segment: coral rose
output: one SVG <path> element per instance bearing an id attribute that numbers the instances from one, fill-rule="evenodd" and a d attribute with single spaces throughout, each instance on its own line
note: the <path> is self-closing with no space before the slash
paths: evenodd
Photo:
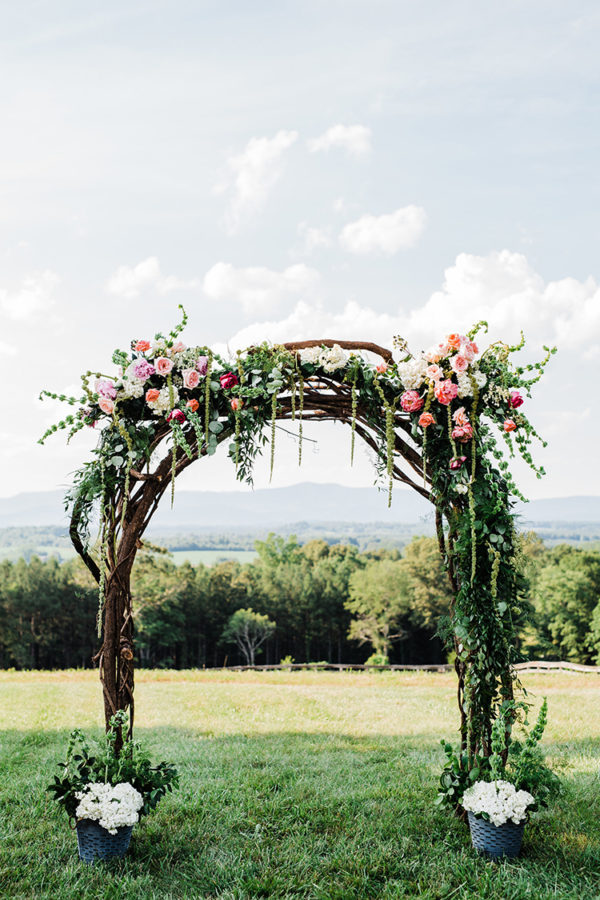
<path id="1" fill-rule="evenodd" d="M 173 368 L 173 362 L 169 359 L 165 357 L 160 357 L 155 360 L 155 364 L 156 370 L 159 374 L 164 376 L 169 374 Z"/>
<path id="2" fill-rule="evenodd" d="M 435 420 L 432 414 L 428 412 L 421 413 L 418 423 L 421 427 L 426 428 L 435 423 Z"/>
<path id="3" fill-rule="evenodd" d="M 109 415 L 113 414 L 114 406 L 114 402 L 110 399 L 102 395 L 99 399 L 98 404 L 101 410 L 105 413 Z"/>
<path id="4" fill-rule="evenodd" d="M 243 406 L 243 402 L 241 398 L 235 397 L 230 401 L 231 408 L 235 411 L 236 411 L 240 410 Z"/>
<path id="5" fill-rule="evenodd" d="M 503 427 L 504 431 L 508 433 L 514 431 L 517 427 L 516 423 L 511 419 L 506 419 L 503 424 Z"/>
<path id="6" fill-rule="evenodd" d="M 185 422 L 185 415 L 183 411 L 178 409 L 173 409 L 167 417 L 167 422 L 174 421 L 181 425 Z"/>
<path id="7" fill-rule="evenodd" d="M 237 376 L 231 372 L 227 372 L 220 376 L 219 380 L 222 388 L 225 389 L 229 389 L 235 386 L 240 382 Z"/>
<path id="8" fill-rule="evenodd" d="M 512 390 L 510 393 L 509 403 L 512 408 L 515 409 L 519 407 L 524 403 L 524 399 L 520 392 L 516 390 Z"/>
<path id="9" fill-rule="evenodd" d="M 443 405 L 447 405 L 454 399 L 455 399 L 458 393 L 458 387 L 455 383 L 448 379 L 438 381 L 435 387 L 434 391 L 436 399 Z"/>
<path id="10" fill-rule="evenodd" d="M 160 395 L 160 391 L 156 389 L 152 388 L 147 391 L 145 397 L 146 403 L 150 404 L 157 401 Z"/>
<path id="11" fill-rule="evenodd" d="M 186 407 L 190 409 L 193 413 L 197 411 L 199 407 L 199 403 L 197 399 L 193 398 L 189 400 L 188 400 L 186 404 Z"/>
<path id="12" fill-rule="evenodd" d="M 376 366 L 376 370 L 378 374 L 383 374 L 387 371 L 388 367 L 389 366 L 385 363 L 381 363 Z"/>
<path id="13" fill-rule="evenodd" d="M 197 387 L 199 383 L 200 379 L 200 374 L 197 369 L 187 369 L 182 372 L 184 386 L 189 389 L 193 389 Z"/>
<path id="14" fill-rule="evenodd" d="M 402 394 L 400 399 L 401 405 L 403 410 L 409 412 L 415 412 L 422 408 L 424 404 L 424 401 L 417 391 L 411 390 L 412 391 L 407 391 Z"/>
<path id="15" fill-rule="evenodd" d="M 452 416 L 453 421 L 459 426 L 463 426 L 469 423 L 468 418 L 465 412 L 465 407 L 461 407 L 455 411 Z"/>
<path id="16" fill-rule="evenodd" d="M 151 346 L 150 342 L 145 340 L 138 340 L 134 345 L 134 350 L 141 352 L 145 352 L 149 350 Z"/>
<path id="17" fill-rule="evenodd" d="M 452 333 L 446 336 L 445 342 L 451 350 L 458 350 L 463 340 L 461 335 L 457 333 Z"/>

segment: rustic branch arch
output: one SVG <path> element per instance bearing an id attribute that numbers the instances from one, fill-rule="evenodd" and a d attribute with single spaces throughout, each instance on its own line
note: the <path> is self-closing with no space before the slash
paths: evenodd
<path id="1" fill-rule="evenodd" d="M 116 351 L 112 360 L 121 367 L 116 378 L 90 372 L 83 376 L 83 398 L 58 397 L 80 408 L 46 433 L 67 427 L 71 435 L 86 425 L 104 424 L 94 459 L 79 472 L 71 496 L 71 542 L 100 586 L 101 647 L 97 655 L 107 724 L 117 710 L 129 710 L 132 729 L 134 714 L 134 642 L 130 576 L 145 531 L 163 495 L 187 467 L 230 439 L 229 453 L 240 475 L 247 478 L 265 427 L 270 427 L 273 454 L 276 420 L 295 420 L 300 428 L 305 421 L 345 422 L 358 437 L 374 452 L 382 475 L 394 480 L 411 487 L 434 505 L 438 539 L 454 595 L 447 637 L 455 653 L 462 747 L 470 754 L 489 753 L 490 727 L 500 704 L 513 696 L 514 629 L 510 610 L 518 600 L 519 585 L 511 495 L 516 491 L 488 422 L 501 423 L 506 440 L 516 431 L 517 448 L 529 462 L 528 442 L 535 434 L 526 417 L 515 412 L 541 373 L 545 362 L 514 369 L 508 354 L 522 346 L 493 345 L 478 359 L 474 328 L 468 335 L 451 334 L 429 351 L 412 357 L 402 340 L 394 339 L 399 363 L 390 350 L 370 342 L 322 339 L 248 348 L 230 365 L 203 347 L 187 348 L 178 339 L 187 318 L 168 335 L 132 342 L 131 352 Z M 100 506 L 101 541 L 94 549 L 88 537 L 93 505 Z M 362 355 L 367 352 L 380 360 L 376 365 Z"/>

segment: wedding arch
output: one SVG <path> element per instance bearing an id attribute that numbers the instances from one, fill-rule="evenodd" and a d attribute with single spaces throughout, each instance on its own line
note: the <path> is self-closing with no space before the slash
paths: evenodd
<path id="1" fill-rule="evenodd" d="M 99 585 L 98 635 L 101 646 L 97 655 L 106 721 L 118 710 L 129 710 L 131 731 L 134 717 L 134 646 L 130 573 L 145 531 L 164 493 L 174 493 L 176 477 L 195 461 L 212 454 L 225 441 L 238 478 L 251 481 L 253 460 L 268 445 L 272 472 L 275 457 L 277 420 L 289 420 L 297 426 L 300 464 L 305 421 L 336 421 L 350 426 L 349 463 L 353 460 L 357 436 L 373 451 L 376 468 L 387 484 L 389 504 L 395 480 L 409 486 L 433 504 L 438 542 L 454 595 L 445 631 L 457 674 L 461 745 L 470 757 L 490 754 L 491 727 L 503 702 L 513 698 L 516 656 L 514 618 L 523 584 L 519 566 L 519 543 L 512 511 L 515 497 L 520 497 L 505 456 L 518 454 L 541 476 L 530 454 L 530 444 L 538 435 L 520 408 L 555 350 L 548 348 L 542 362 L 516 367 L 510 356 L 524 346 L 496 342 L 481 353 L 474 339 L 488 327 L 483 321 L 466 334 L 450 333 L 428 350 L 412 355 L 403 339 L 394 337 L 394 352 L 369 342 L 321 339 L 250 347 L 228 362 L 205 346 L 188 347 L 179 339 L 188 319 L 182 308 L 182 322 L 168 334 L 133 340 L 128 350 L 113 353 L 117 374 L 85 373 L 81 398 L 41 392 L 77 408 L 40 438 L 66 428 L 70 437 L 86 426 L 99 427 L 99 440 L 90 460 L 77 472 L 67 499 L 71 517 L 70 534 L 74 546 Z M 99 539 L 91 537 L 99 520 Z"/>

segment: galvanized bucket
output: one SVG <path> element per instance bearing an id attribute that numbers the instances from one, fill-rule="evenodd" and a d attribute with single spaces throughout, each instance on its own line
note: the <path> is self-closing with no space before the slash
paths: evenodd
<path id="1" fill-rule="evenodd" d="M 117 829 L 116 834 L 112 834 L 95 821 L 89 820 L 78 820 L 76 824 L 79 855 L 80 859 L 87 863 L 92 863 L 97 859 L 106 859 L 124 856 L 129 847 L 133 826 L 123 826 Z"/>
<path id="2" fill-rule="evenodd" d="M 521 848 L 525 823 L 515 824 L 511 822 L 507 822 L 499 826 L 476 816 L 472 812 L 468 812 L 468 817 L 473 847 L 480 853 L 492 859 L 498 859 L 503 857 L 514 858 L 518 856 Z"/>

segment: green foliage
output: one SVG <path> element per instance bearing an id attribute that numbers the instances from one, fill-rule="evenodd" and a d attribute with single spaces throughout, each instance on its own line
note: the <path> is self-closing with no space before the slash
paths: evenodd
<path id="1" fill-rule="evenodd" d="M 229 619 L 222 635 L 222 640 L 226 642 L 235 642 L 245 657 L 246 661 L 249 665 L 254 665 L 256 654 L 260 652 L 261 645 L 272 635 L 275 630 L 276 624 L 263 614 L 257 613 L 251 608 L 237 610 Z"/>
<path id="2" fill-rule="evenodd" d="M 127 714 L 121 710 L 111 718 L 109 728 L 99 743 L 90 743 L 79 729 L 73 730 L 70 735 L 65 762 L 58 763 L 61 773 L 56 775 L 47 789 L 56 801 L 65 808 L 70 818 L 74 818 L 78 802 L 76 795 L 86 784 L 100 782 L 114 785 L 124 782 L 130 783 L 143 797 L 144 802 L 140 815 L 145 815 L 154 809 L 164 795 L 178 786 L 179 778 L 177 770 L 171 763 L 161 762 L 153 767 L 150 758 L 139 742 L 126 737 L 119 752 L 117 752 L 118 735 L 127 725 Z"/>

